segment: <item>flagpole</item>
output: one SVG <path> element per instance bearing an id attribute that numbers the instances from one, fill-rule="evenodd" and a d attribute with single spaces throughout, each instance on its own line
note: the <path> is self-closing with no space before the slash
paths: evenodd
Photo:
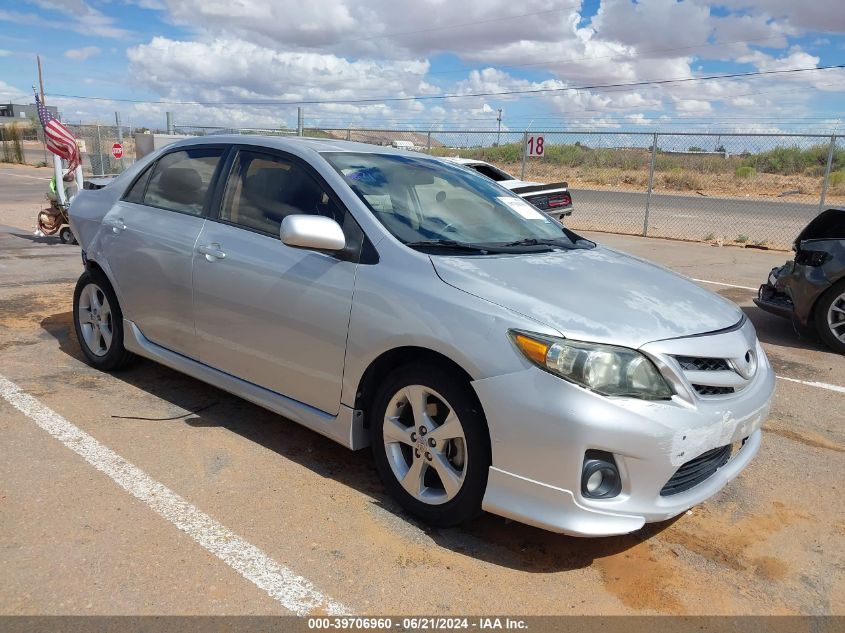
<path id="1" fill-rule="evenodd" d="M 57 154 L 53 153 L 53 158 L 54 174 L 56 185 L 56 192 L 58 200 L 63 208 L 67 203 L 63 181 L 63 170 L 61 157 Z M 37 55 L 37 63 L 39 79 L 40 95 L 40 102 L 42 107 L 46 107 L 44 100 L 43 79 L 40 55 Z M 44 134 L 45 150 L 46 152 L 46 142 L 47 130 L 43 129 Z M 42 129 L 44 127 L 42 121 Z"/>
<path id="2" fill-rule="evenodd" d="M 41 64 L 40 55 L 37 55 L 37 64 L 41 103 L 45 105 L 44 98 L 44 93 L 42 73 L 42 68 Z M 48 153 L 46 142 L 46 137 L 45 135 L 43 148 L 44 150 L 44 160 L 45 164 L 47 163 Z"/>

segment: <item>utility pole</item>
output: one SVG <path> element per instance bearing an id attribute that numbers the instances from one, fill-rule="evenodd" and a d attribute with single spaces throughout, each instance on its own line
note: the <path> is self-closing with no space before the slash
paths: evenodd
<path id="1" fill-rule="evenodd" d="M 304 132 L 304 113 L 302 107 L 297 107 L 297 136 L 303 137 Z"/>
<path id="2" fill-rule="evenodd" d="M 37 65 L 39 82 L 40 94 L 40 98 L 42 105 L 46 106 L 44 99 L 44 93 L 42 72 L 42 68 L 41 64 L 40 55 L 37 55 Z M 48 152 L 46 144 L 46 136 L 44 136 L 44 162 L 46 165 L 48 158 Z"/>
<path id="3" fill-rule="evenodd" d="M 497 137 L 497 146 L 500 145 L 501 128 L 502 116 L 502 108 L 498 108 L 498 115 L 497 120 L 498 124 Z"/>

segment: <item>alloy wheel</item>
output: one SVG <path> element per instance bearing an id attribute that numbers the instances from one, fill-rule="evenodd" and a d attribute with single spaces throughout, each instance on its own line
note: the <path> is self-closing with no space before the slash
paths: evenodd
<path id="1" fill-rule="evenodd" d="M 113 326 L 111 306 L 104 292 L 97 284 L 89 283 L 83 289 L 79 297 L 78 319 L 84 343 L 93 354 L 99 357 L 105 356 L 111 347 L 113 336 Z"/>
<path id="2" fill-rule="evenodd" d="M 832 301 L 827 313 L 827 324 L 832 334 L 841 342 L 845 343 L 845 291 Z"/>
<path id="3" fill-rule="evenodd" d="M 462 488 L 467 472 L 467 455 L 464 429 L 452 406 L 439 394 L 431 388 L 419 385 L 409 385 L 400 390 L 390 399 L 383 423 L 383 439 L 387 459 L 394 476 L 406 491 L 416 499 L 427 504 L 439 505 L 454 499 Z"/>

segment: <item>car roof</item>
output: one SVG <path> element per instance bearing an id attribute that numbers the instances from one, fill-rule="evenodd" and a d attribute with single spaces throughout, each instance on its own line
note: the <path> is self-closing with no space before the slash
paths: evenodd
<path id="1" fill-rule="evenodd" d="M 432 158 L 424 154 L 404 150 L 389 146 L 384 146 L 358 142 L 335 139 L 310 137 L 255 135 L 240 135 L 222 134 L 196 137 L 187 137 L 167 146 L 171 148 L 177 146 L 181 147 L 204 144 L 246 144 L 290 151 L 301 151 L 305 149 L 317 152 L 346 152 L 371 153 Z"/>

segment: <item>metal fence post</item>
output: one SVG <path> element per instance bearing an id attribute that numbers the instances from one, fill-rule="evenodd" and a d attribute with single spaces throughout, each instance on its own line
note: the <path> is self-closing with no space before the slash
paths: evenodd
<path id="1" fill-rule="evenodd" d="M 520 179 L 523 180 L 525 179 L 526 160 L 527 147 L 528 133 L 527 129 L 523 134 L 522 153 L 521 174 Z"/>
<path id="2" fill-rule="evenodd" d="M 819 214 L 824 210 L 826 196 L 829 183 L 829 178 L 832 166 L 832 162 L 835 148 L 836 135 L 832 133 L 831 137 L 829 149 L 824 176 L 821 193 L 819 207 Z"/>
<path id="3" fill-rule="evenodd" d="M 348 128 L 346 131 L 346 140 L 349 141 L 351 140 L 351 128 Z"/>
<path id="4" fill-rule="evenodd" d="M 123 134 L 120 116 L 119 112 L 115 112 L 115 119 L 117 130 L 117 141 L 123 148 Z M 120 169 L 121 173 L 124 169 L 124 165 L 123 156 L 121 153 L 121 158 L 119 159 Z"/>
<path id="5" fill-rule="evenodd" d="M 653 180 L 658 138 L 656 131 L 653 135 L 653 141 L 651 149 L 651 153 L 649 170 L 647 196 L 646 199 L 644 219 L 643 230 L 643 236 L 646 237 L 648 233 L 649 215 L 650 202 L 653 188 Z"/>
<path id="6" fill-rule="evenodd" d="M 429 155 L 431 152 L 431 131 L 428 131 L 427 136 L 427 148 L 426 150 Z"/>
<path id="7" fill-rule="evenodd" d="M 97 153 L 98 157 L 99 169 L 100 174 L 94 174 L 97 175 L 105 175 L 105 170 L 103 164 L 104 163 L 103 156 L 100 131 L 100 125 L 98 124 L 96 125 L 97 137 Z"/>

